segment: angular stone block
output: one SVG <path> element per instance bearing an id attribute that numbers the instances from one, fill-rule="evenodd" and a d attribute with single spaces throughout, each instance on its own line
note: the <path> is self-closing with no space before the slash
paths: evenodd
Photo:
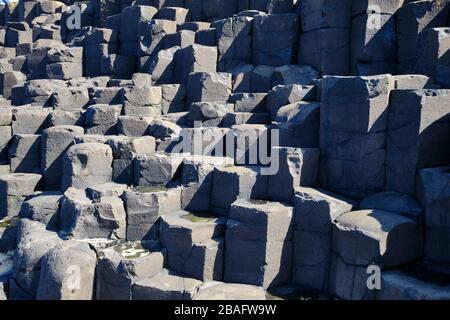
<path id="1" fill-rule="evenodd" d="M 437 82 L 447 89 L 450 85 L 450 57 L 448 53 L 450 49 L 450 28 L 431 28 L 425 30 L 419 34 L 418 41 L 418 55 L 416 72 L 427 76 L 436 78 Z"/>
<path id="2" fill-rule="evenodd" d="M 56 89 L 52 96 L 52 106 L 59 110 L 78 110 L 85 107 L 89 101 L 89 95 L 88 88 L 78 87 L 73 87 L 69 88 L 60 88 Z"/>
<path id="3" fill-rule="evenodd" d="M 207 214 L 195 214 L 184 211 L 167 214 L 161 217 L 160 232 L 161 245 L 167 250 L 167 266 L 180 274 L 204 281 L 211 280 L 221 280 L 223 277 L 223 261 L 224 239 L 226 219 L 222 218 L 217 218 Z"/>
<path id="4" fill-rule="evenodd" d="M 214 73 L 198 72 L 189 74 L 187 85 L 187 102 L 188 106 L 195 102 L 207 102 L 228 101 L 232 87 L 232 78 L 230 73 Z"/>
<path id="5" fill-rule="evenodd" d="M 183 83 L 181 84 L 187 83 L 188 75 L 193 72 L 216 72 L 217 66 L 217 49 L 213 47 L 202 46 L 196 44 L 180 50 L 180 53 L 176 56 L 175 71 L 175 79 L 177 83 Z"/>
<path id="6" fill-rule="evenodd" d="M 125 191 L 123 197 L 127 214 L 127 240 L 131 241 L 151 239 L 157 239 L 159 235 L 159 216 L 176 211 L 181 209 L 181 188 L 151 187 L 143 187 Z"/>
<path id="7" fill-rule="evenodd" d="M 154 248 L 146 243 L 134 242 L 127 242 L 102 250 L 101 250 L 96 273 L 96 300 L 131 300 L 133 284 L 145 278 L 155 276 L 163 269 L 164 257 L 162 253 L 154 250 Z"/>
<path id="8" fill-rule="evenodd" d="M 132 74 L 136 72 L 137 67 L 137 63 L 135 55 L 129 54 L 111 54 L 101 59 L 101 71 L 102 75 L 109 75 L 119 77 L 124 77 L 129 78 Z"/>
<path id="9" fill-rule="evenodd" d="M 113 158 L 111 149 L 108 145 L 97 143 L 83 143 L 74 145 L 68 149 L 62 160 L 62 177 L 61 186 L 62 190 L 66 190 L 70 187 L 81 188 L 85 188 L 91 185 L 100 184 L 112 181 L 112 164 Z"/>
<path id="10" fill-rule="evenodd" d="M 402 215 L 411 218 L 416 221 L 420 223 L 422 219 L 423 213 L 423 209 L 414 197 L 410 195 L 391 191 L 385 191 L 383 192 L 377 193 L 369 196 L 363 199 L 360 203 L 358 207 L 359 210 L 372 209 L 386 211 Z"/>
<path id="11" fill-rule="evenodd" d="M 82 76 L 82 68 L 81 63 L 65 62 L 58 62 L 56 63 L 51 63 L 46 66 L 46 74 L 49 79 L 59 79 L 66 80 L 71 78 L 80 77 Z"/>
<path id="12" fill-rule="evenodd" d="M 241 17 L 233 17 L 219 21 L 216 26 L 216 40 L 219 57 L 219 69 L 224 71 L 242 63 L 251 63 L 252 55 L 252 41 L 252 18 L 243 16 Z"/>
<path id="13" fill-rule="evenodd" d="M 27 219 L 21 219 L 17 226 L 18 246 L 13 258 L 13 264 L 12 279 L 16 285 L 9 292 L 11 299 L 22 298 L 35 299 L 38 288 L 41 266 L 41 259 L 48 251 L 63 241 L 56 233 L 45 230 L 45 225 L 36 221 L 32 221 Z"/>
<path id="14" fill-rule="evenodd" d="M 42 133 L 41 142 L 41 168 L 45 181 L 46 190 L 61 190 L 61 182 L 63 161 L 63 157 L 66 152 L 73 143 L 76 136 L 84 134 L 84 130 L 82 127 L 74 126 L 56 126 L 58 127 L 53 127 L 46 130 Z"/>
<path id="15" fill-rule="evenodd" d="M 319 71 L 308 65 L 297 65 L 289 64 L 291 65 L 286 65 L 275 68 L 272 78 L 272 86 L 285 85 L 285 86 L 296 85 L 312 85 L 321 77 Z"/>
<path id="16" fill-rule="evenodd" d="M 299 31 L 299 17 L 295 14 L 274 14 L 270 15 L 257 15 L 253 20 L 252 58 L 252 63 L 256 65 L 281 66 L 290 64 L 295 62 L 296 58 L 297 47 Z"/>
<path id="17" fill-rule="evenodd" d="M 316 94 L 316 90 L 313 86 L 291 85 L 286 86 L 280 85 L 275 87 L 268 92 L 266 99 L 266 106 L 267 110 L 271 113 L 272 119 L 274 119 L 279 109 L 284 106 L 304 100 L 313 100 Z"/>
<path id="18" fill-rule="evenodd" d="M 192 300 L 229 300 L 266 300 L 266 294 L 265 290 L 260 287 L 248 285 L 240 284 L 231 284 L 214 281 L 205 283 L 200 287 L 198 292 L 193 296 Z"/>
<path id="19" fill-rule="evenodd" d="M 351 16 L 352 0 L 345 0 L 338 3 L 331 0 L 305 0 L 300 3 L 299 7 L 301 14 L 301 25 L 303 32 L 306 32 L 318 29 L 333 28 L 345 28 L 349 29 L 351 26 Z"/>
<path id="20" fill-rule="evenodd" d="M 226 114 L 233 111 L 233 105 L 226 102 L 222 102 L 195 102 L 190 105 L 188 116 L 188 124 L 193 127 L 195 126 L 195 122 L 202 122 L 206 126 L 214 127 L 219 125 Z"/>
<path id="21" fill-rule="evenodd" d="M 126 116 L 119 116 L 117 124 L 117 128 L 118 134 L 123 135 L 130 137 L 139 137 L 144 136 L 148 132 L 148 128 L 154 119 L 153 117 L 148 117 Z"/>
<path id="22" fill-rule="evenodd" d="M 326 189 L 349 197 L 362 198 L 368 194 L 380 191 L 384 186 L 386 147 L 385 143 L 388 117 L 389 94 L 394 84 L 393 78 L 389 74 L 370 77 L 326 77 L 322 82 L 322 103 L 320 113 L 321 122 L 320 137 L 320 144 L 322 156 L 321 173 L 321 185 Z"/>
<path id="23" fill-rule="evenodd" d="M 444 146 L 450 144 L 450 130 L 449 99 L 450 90 L 394 90 L 391 95 L 388 121 L 386 169 L 386 189 L 393 191 L 414 195 L 415 189 L 415 178 L 417 170 L 425 167 L 445 165 L 450 162 L 450 151 Z"/>
<path id="24" fill-rule="evenodd" d="M 447 245 L 449 234 L 450 220 L 448 215 L 450 202 L 450 192 L 448 185 L 450 168 L 448 166 L 444 167 L 430 168 L 420 170 L 417 176 L 417 180 L 416 193 L 417 197 L 425 209 L 425 235 L 424 260 L 427 261 L 441 263 L 448 263 L 450 256 Z"/>
<path id="25" fill-rule="evenodd" d="M 80 111 L 73 111 L 67 110 L 69 111 L 61 110 L 55 110 L 51 113 L 50 113 L 48 121 L 49 121 L 49 126 L 51 127 L 68 125 L 79 126 L 81 127 L 84 123 L 84 111 L 78 110 Z"/>
<path id="26" fill-rule="evenodd" d="M 351 211 L 337 217 L 333 232 L 333 251 L 338 254 L 343 261 L 347 264 L 363 266 L 367 266 L 372 263 L 378 264 L 384 267 L 393 267 L 412 262 L 421 258 L 423 241 L 421 228 L 411 219 L 390 212 L 374 210 Z"/>
<path id="27" fill-rule="evenodd" d="M 292 208 L 279 203 L 275 203 L 264 201 L 256 201 L 238 200 L 232 206 L 230 212 L 230 218 L 227 223 L 225 257 L 225 266 L 224 281 L 256 285 L 266 288 L 276 287 L 291 282 L 292 248 Z"/>
<path id="28" fill-rule="evenodd" d="M 42 176 L 38 174 L 28 173 L 13 173 L 0 176 L 0 215 L 1 217 L 18 215 L 22 205 L 26 197 L 34 193 L 39 187 L 42 180 Z"/>
<path id="29" fill-rule="evenodd" d="M 294 204 L 293 268 L 292 279 L 294 283 L 318 290 L 326 290 L 328 285 L 329 266 L 331 259 L 332 226 L 336 218 L 352 210 L 353 204 L 347 200 L 330 193 L 317 189 L 299 187 L 295 189 Z"/>
<path id="30" fill-rule="evenodd" d="M 298 63 L 303 64 L 310 65 L 324 74 L 348 76 L 350 72 L 350 29 L 332 28 L 326 28 L 324 29 L 319 29 L 307 32 L 300 35 L 300 44 L 298 58 Z"/>
<path id="31" fill-rule="evenodd" d="M 161 85 L 162 95 L 162 99 L 161 106 L 163 114 L 180 112 L 184 112 L 186 109 L 186 88 L 184 85 L 174 84 L 170 84 L 166 85 Z"/>
<path id="32" fill-rule="evenodd" d="M 450 11 L 450 2 L 447 0 L 439 2 L 428 0 L 410 2 L 405 4 L 397 11 L 397 48 L 398 74 L 404 74 L 413 73 L 417 64 L 418 52 L 418 37 L 420 33 L 429 28 L 433 28 L 445 26 L 448 20 L 448 16 Z"/>
<path id="33" fill-rule="evenodd" d="M 256 166 L 236 166 L 232 167 L 227 167 L 219 169 L 215 169 L 213 176 L 213 181 L 211 197 L 211 211 L 227 217 L 232 203 L 238 198 L 251 199 L 262 199 L 266 197 L 267 193 L 267 176 L 261 175 L 261 168 Z"/>
<path id="34" fill-rule="evenodd" d="M 376 7 L 374 7 L 375 11 L 357 16 L 352 19 L 351 48 L 351 66 L 352 74 L 357 75 L 371 75 L 389 73 L 396 74 L 396 32 L 395 15 L 383 14 L 376 12 Z"/>
<path id="35" fill-rule="evenodd" d="M 412 275 L 407 272 L 395 271 L 385 271 L 382 275 L 381 291 L 377 293 L 376 298 L 378 300 L 446 300 L 450 299 L 450 295 L 449 286 L 438 283 L 428 281 L 419 276 Z"/>
<path id="36" fill-rule="evenodd" d="M 235 106 L 234 110 L 237 112 L 253 112 L 251 113 L 260 112 L 266 112 L 266 93 L 235 93 L 230 96 L 229 102 L 234 104 Z"/>
<path id="37" fill-rule="evenodd" d="M 91 238 L 100 238 L 125 239 L 126 231 L 126 214 L 122 200 L 116 197 L 103 197 L 100 202 L 94 202 L 87 197 L 85 190 L 70 188 L 65 193 L 61 200 L 60 211 L 60 229 L 63 233 L 76 239 Z"/>
<path id="38" fill-rule="evenodd" d="M 149 20 L 140 22 L 139 27 L 139 55 L 157 55 L 160 50 L 164 49 L 164 43 L 168 35 L 175 34 L 177 30 L 177 23 L 174 21 L 159 19 L 153 19 Z"/>
<path id="39" fill-rule="evenodd" d="M 116 126 L 117 120 L 122 110 L 122 105 L 102 105 L 98 104 L 89 106 L 84 114 L 86 130 L 86 134 L 95 134 L 112 135 L 117 133 L 117 128 Z"/>
<path id="40" fill-rule="evenodd" d="M 279 166 L 276 174 L 268 176 L 268 197 L 273 200 L 280 201 L 292 202 L 295 188 L 300 186 L 307 187 L 312 187 L 316 185 L 318 176 L 320 151 L 319 149 L 306 149 L 279 147 L 273 147 L 271 153 L 271 157 L 278 156 L 279 162 Z"/>
<path id="41" fill-rule="evenodd" d="M 49 250 L 43 257 L 41 263 L 41 267 L 36 298 L 38 300 L 92 300 L 94 292 L 94 279 L 97 260 L 97 256 L 87 243 L 78 242 L 69 240 L 62 243 Z M 70 279 L 75 275 L 79 277 L 76 283 L 71 283 Z"/>
<path id="42" fill-rule="evenodd" d="M 132 292 L 133 300 L 190 300 L 198 290 L 202 283 L 201 281 L 195 279 L 183 277 L 171 272 L 163 272 L 152 277 L 140 280 L 135 283 Z"/>
<path id="43" fill-rule="evenodd" d="M 155 153 L 148 156 L 136 157 L 134 162 L 135 182 L 136 186 L 144 186 L 167 185 L 175 178 L 183 160 L 183 156 L 179 154 L 163 154 Z"/>
<path id="44" fill-rule="evenodd" d="M 13 121 L 12 126 L 14 134 L 39 134 L 43 132 L 48 126 L 48 119 L 50 111 L 49 109 L 38 107 L 23 107 L 23 106 L 13 110 Z"/>
<path id="45" fill-rule="evenodd" d="M 121 42 L 134 41 L 138 41 L 140 21 L 147 21 L 153 18 L 158 11 L 156 8 L 149 6 L 143 6 L 139 5 L 137 6 L 130 6 L 123 9 L 121 13 L 121 24 L 119 38 Z"/>
<path id="46" fill-rule="evenodd" d="M 43 192 L 31 198 L 26 200 L 22 205 L 19 215 L 22 218 L 27 218 L 31 220 L 37 221 L 46 225 L 47 230 L 55 231 L 59 231 L 59 206 L 62 194 L 58 192 Z"/>

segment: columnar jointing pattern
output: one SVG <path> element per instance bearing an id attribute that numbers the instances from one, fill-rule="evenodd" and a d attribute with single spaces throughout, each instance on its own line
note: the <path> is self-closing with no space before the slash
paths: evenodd
<path id="1" fill-rule="evenodd" d="M 279 297 L 362 299 L 450 299 L 450 0 L 137 0 L 94 0 L 88 1 L 12 0 L 0 7 L 0 299 L 273 299 Z"/>

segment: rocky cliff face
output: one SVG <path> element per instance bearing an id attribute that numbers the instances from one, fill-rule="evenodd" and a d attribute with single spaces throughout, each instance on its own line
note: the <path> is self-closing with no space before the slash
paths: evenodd
<path id="1" fill-rule="evenodd" d="M 0 2 L 0 299 L 273 299 L 293 297 L 357 299 L 450 299 L 450 1 L 252 0 L 106 0 L 78 1 L 23 0 Z"/>

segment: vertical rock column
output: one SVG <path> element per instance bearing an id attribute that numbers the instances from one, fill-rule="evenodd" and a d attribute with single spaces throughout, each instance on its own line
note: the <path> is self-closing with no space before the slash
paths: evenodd
<path id="1" fill-rule="evenodd" d="M 229 219 L 227 223 L 225 257 L 225 268 L 224 281 L 256 285 L 266 288 L 271 288 L 286 284 L 291 281 L 292 248 L 292 228 L 293 208 L 278 202 L 271 202 L 256 200 L 246 200 L 242 199 L 234 202 L 231 207 Z"/>
<path id="2" fill-rule="evenodd" d="M 324 74 L 341 75 L 349 75 L 350 69 L 350 56 L 351 0 L 336 1 L 330 0 L 304 0 L 300 2 L 301 12 L 301 25 L 302 33 L 300 37 L 300 44 L 298 60 L 300 64 L 305 64 L 313 66 Z"/>
<path id="3" fill-rule="evenodd" d="M 417 197 L 425 209 L 425 231 L 424 260 L 429 262 L 450 264 L 450 252 L 448 245 L 450 242 L 450 166 L 431 168 L 424 169 L 419 172 L 417 178 L 418 183 L 417 188 Z"/>
<path id="4" fill-rule="evenodd" d="M 436 82 L 446 88 L 450 88 L 450 28 L 431 28 L 426 30 L 419 35 L 418 46 L 418 59 L 416 68 L 417 72 L 436 79 Z"/>
<path id="5" fill-rule="evenodd" d="M 254 65 L 281 66 L 295 63 L 298 43 L 299 27 L 299 17 L 293 13 L 287 13 L 285 14 L 278 14 L 268 15 L 262 14 L 254 17 L 253 22 L 252 55 L 252 61 Z"/>
<path id="6" fill-rule="evenodd" d="M 397 23 L 397 51 L 398 73 L 403 74 L 414 73 L 417 60 L 417 53 L 418 37 L 422 31 L 428 28 L 442 27 L 447 26 L 450 9 L 450 0 L 435 1 L 428 0 L 416 1 L 408 3 L 401 7 L 398 12 Z"/>
<path id="7" fill-rule="evenodd" d="M 226 71 L 240 64 L 250 64 L 252 56 L 252 17 L 232 17 L 230 18 L 219 21 L 216 26 L 217 45 L 219 53 L 219 65 L 218 67 L 220 71 Z"/>
<path id="8" fill-rule="evenodd" d="M 74 126 L 59 126 L 55 127 L 52 127 L 44 131 L 41 138 L 41 169 L 44 176 L 46 190 L 61 190 L 62 161 L 62 157 L 68 149 L 73 143 L 75 136 L 84 134 L 84 130 L 82 127 Z"/>
<path id="9" fill-rule="evenodd" d="M 351 45 L 351 70 L 353 75 L 373 75 L 387 73 L 395 73 L 396 67 L 396 19 L 395 14 L 398 9 L 403 4 L 403 0 L 387 1 L 374 0 L 366 1 L 362 1 L 354 0 L 352 4 L 352 22 Z"/>
<path id="10" fill-rule="evenodd" d="M 416 174 L 418 169 L 450 164 L 450 122 L 450 90 L 395 90 L 391 92 L 388 122 L 386 170 L 386 189 L 393 191 L 414 195 L 416 187 Z"/>
<path id="11" fill-rule="evenodd" d="M 320 144 L 322 153 L 321 168 L 321 185 L 326 189 L 352 198 L 362 198 L 367 195 L 382 190 L 385 182 L 386 134 L 388 114 L 388 104 L 389 94 L 393 85 L 392 75 L 381 75 L 372 77 L 326 77 L 322 82 L 322 94 Z"/>

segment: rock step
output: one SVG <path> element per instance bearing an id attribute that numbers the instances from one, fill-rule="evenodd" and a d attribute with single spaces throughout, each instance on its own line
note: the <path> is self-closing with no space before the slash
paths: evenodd
<path id="1" fill-rule="evenodd" d="M 382 287 L 381 291 L 377 293 L 377 300 L 446 300 L 450 299 L 450 274 L 447 267 L 443 266 L 426 264 L 416 264 L 416 265 L 398 270 L 388 271 L 384 272 L 382 276 Z"/>
<path id="2" fill-rule="evenodd" d="M 218 218 L 208 213 L 193 213 L 185 211 L 178 211 L 161 216 L 160 229 L 160 239 L 162 247 L 165 248 L 167 255 L 167 266 L 182 275 L 194 278 L 203 281 L 215 280 L 219 281 L 223 280 L 224 250 L 224 241 L 226 225 L 226 218 L 222 217 Z"/>

